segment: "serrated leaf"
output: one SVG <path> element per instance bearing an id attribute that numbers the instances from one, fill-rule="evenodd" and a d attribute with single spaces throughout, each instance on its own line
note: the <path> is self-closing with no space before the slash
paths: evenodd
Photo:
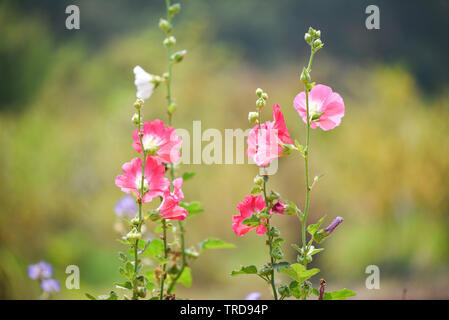
<path id="1" fill-rule="evenodd" d="M 235 270 L 231 272 L 232 277 L 233 276 L 241 274 L 257 274 L 257 267 L 253 265 L 249 266 L 242 266 L 240 270 Z"/>
<path id="2" fill-rule="evenodd" d="M 308 231 L 310 235 L 314 236 L 315 234 L 318 230 L 323 221 L 324 221 L 325 217 L 324 215 L 316 224 L 312 224 L 307 227 L 307 231 Z"/>
<path id="3" fill-rule="evenodd" d="M 186 287 L 190 287 L 192 283 L 191 269 L 189 267 L 185 267 L 182 273 L 178 279 L 177 282 L 181 283 L 182 284 Z"/>
<path id="4" fill-rule="evenodd" d="M 307 270 L 302 264 L 293 264 L 288 268 L 280 267 L 281 272 L 287 275 L 298 282 L 298 283 L 302 283 L 310 278 L 314 275 L 318 273 L 319 273 L 319 269 L 315 268 Z"/>
<path id="5" fill-rule="evenodd" d="M 196 172 L 184 172 L 182 175 L 183 181 L 186 181 L 192 179 L 196 174 Z"/>
<path id="6" fill-rule="evenodd" d="M 217 249 L 226 248 L 235 248 L 235 245 L 230 243 L 227 243 L 219 239 L 213 238 L 208 238 L 199 244 L 201 250 Z"/>

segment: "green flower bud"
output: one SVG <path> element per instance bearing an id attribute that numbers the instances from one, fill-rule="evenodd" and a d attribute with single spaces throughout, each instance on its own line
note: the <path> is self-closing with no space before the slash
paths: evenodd
<path id="1" fill-rule="evenodd" d="M 139 218 L 137 217 L 133 217 L 135 218 L 131 219 L 130 223 L 131 221 L 131 225 L 132 223 L 134 226 L 138 226 L 139 224 Z"/>
<path id="2" fill-rule="evenodd" d="M 256 106 L 259 108 L 263 108 L 265 105 L 265 100 L 263 98 L 259 98 L 256 102 Z"/>
<path id="3" fill-rule="evenodd" d="M 279 294 L 284 297 L 289 297 L 291 296 L 291 292 L 288 286 L 284 285 L 280 285 L 278 289 Z"/>
<path id="4" fill-rule="evenodd" d="M 256 90 L 256 94 L 260 99 L 261 95 L 262 97 L 263 91 L 261 88 L 257 88 Z"/>
<path id="5" fill-rule="evenodd" d="M 157 221 L 162 217 L 158 214 L 160 213 L 156 210 L 153 210 L 149 212 L 149 217 L 151 221 Z"/>
<path id="6" fill-rule="evenodd" d="M 175 52 L 171 57 L 171 61 L 174 61 L 172 62 L 178 63 L 182 61 L 184 57 L 187 52 L 187 50 L 183 50 L 181 51 Z"/>
<path id="7" fill-rule="evenodd" d="M 172 30 L 172 27 L 170 23 L 165 19 L 161 18 L 159 22 L 159 28 L 164 31 L 169 32 Z"/>
<path id="8" fill-rule="evenodd" d="M 258 112 L 249 112 L 248 117 L 249 122 L 252 123 L 257 123 L 258 121 L 259 116 Z"/>
<path id="9" fill-rule="evenodd" d="M 269 99 L 268 98 L 268 94 L 267 93 L 263 93 L 262 95 L 262 99 L 265 100 Z"/>
<path id="10" fill-rule="evenodd" d="M 318 39 L 314 41 L 314 48 L 318 50 L 319 49 L 323 46 L 322 41 L 319 39 Z"/>
<path id="11" fill-rule="evenodd" d="M 176 43 L 176 38 L 172 36 L 165 38 L 163 42 L 164 46 L 169 47 L 171 47 L 175 45 Z"/>
<path id="12" fill-rule="evenodd" d="M 306 68 L 304 67 L 300 77 L 300 79 L 303 83 L 307 84 L 311 79 L 310 74 Z"/>
<path id="13" fill-rule="evenodd" d="M 319 30 L 317 30 L 315 34 L 317 38 L 320 38 L 321 34 L 321 31 Z"/>
<path id="14" fill-rule="evenodd" d="M 132 121 L 136 126 L 139 125 L 139 115 L 137 113 L 133 113 L 135 114 L 133 115 L 131 121 L 132 119 Z"/>
<path id="15" fill-rule="evenodd" d="M 271 269 L 270 267 L 265 265 L 266 266 L 264 266 L 260 269 L 259 274 L 263 276 L 266 276 L 271 274 Z"/>
<path id="16" fill-rule="evenodd" d="M 276 191 L 271 191 L 270 195 L 266 198 L 268 198 L 268 200 L 272 201 L 280 198 L 280 197 L 279 193 L 275 192 Z"/>
<path id="17" fill-rule="evenodd" d="M 173 103 L 168 107 L 168 111 L 170 114 L 174 113 L 175 110 L 176 112 L 177 106 L 175 103 Z"/>
<path id="18" fill-rule="evenodd" d="M 311 40 L 312 38 L 310 34 L 308 33 L 306 33 L 304 37 L 304 38 L 307 43 L 311 44 Z"/>
<path id="19" fill-rule="evenodd" d="M 254 178 L 253 182 L 254 180 L 254 184 L 259 185 L 257 186 L 261 186 L 262 185 L 264 181 L 263 177 L 262 177 L 258 175 Z"/>
<path id="20" fill-rule="evenodd" d="M 172 16 L 180 12 L 181 8 L 181 5 L 178 3 L 171 5 L 168 10 L 170 15 L 172 15 Z"/>
<path id="21" fill-rule="evenodd" d="M 144 101 L 141 99 L 137 99 L 135 103 L 134 102 L 134 107 L 138 110 L 140 110 L 143 105 Z"/>
<path id="22" fill-rule="evenodd" d="M 137 295 L 142 298 L 144 298 L 146 295 L 146 288 L 144 287 L 138 287 L 137 290 Z"/>
<path id="23" fill-rule="evenodd" d="M 129 240 L 133 241 L 138 240 L 142 238 L 142 234 L 135 229 L 133 229 L 126 235 L 126 239 Z"/>

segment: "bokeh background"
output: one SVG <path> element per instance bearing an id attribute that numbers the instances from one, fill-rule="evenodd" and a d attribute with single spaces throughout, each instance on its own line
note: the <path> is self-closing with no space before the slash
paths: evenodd
<path id="1" fill-rule="evenodd" d="M 298 76 L 310 53 L 302 38 L 309 25 L 321 30 L 325 47 L 317 54 L 313 67 L 313 80 L 330 86 L 344 97 L 347 111 L 341 126 L 330 132 L 312 131 L 311 175 L 325 172 L 325 176 L 313 191 L 310 221 L 314 222 L 326 213 L 329 221 L 338 214 L 346 220 L 324 244 L 325 252 L 315 257 L 313 265 L 320 267 L 330 290 L 346 287 L 357 291 L 357 298 L 380 299 L 449 298 L 449 128 L 448 23 L 449 3 L 445 1 L 288 1 L 221 1 L 191 0 L 182 2 L 182 13 L 175 18 L 176 48 L 189 50 L 185 60 L 174 68 L 174 95 L 179 106 L 174 122 L 176 127 L 192 130 L 192 120 L 202 120 L 202 129 L 248 128 L 247 114 L 255 108 L 255 88 L 260 87 L 270 94 L 269 104 L 280 103 L 292 135 L 303 141 L 306 128 L 291 105 L 294 97 L 302 88 Z M 132 68 L 138 64 L 155 75 L 165 72 L 166 59 L 162 33 L 157 26 L 159 18 L 165 14 L 163 1 L 123 0 L 3 1 L 0 6 L 0 299 L 36 299 L 40 292 L 38 284 L 27 277 L 26 266 L 43 259 L 53 264 L 57 278 L 64 284 L 66 265 L 77 264 L 81 271 L 81 290 L 62 289 L 57 298 L 84 299 L 84 293 L 101 294 L 113 290 L 113 282 L 119 280 L 117 251 L 124 248 L 115 240 L 120 237 L 115 228 L 117 220 L 112 208 L 123 195 L 113 182 L 122 164 L 135 156 L 131 143 L 133 103 L 135 99 Z M 230 271 L 246 264 L 263 264 L 267 256 L 265 241 L 253 233 L 239 239 L 231 230 L 231 216 L 236 213 L 236 206 L 251 189 L 256 166 L 247 165 L 185 165 L 181 171 L 197 171 L 197 176 L 186 184 L 184 190 L 187 200 L 202 200 L 205 212 L 188 220 L 187 245 L 194 245 L 211 235 L 235 244 L 237 248 L 206 252 L 192 265 L 194 282 L 191 288 L 179 288 L 180 297 L 200 298 L 241 299 L 249 292 L 260 291 L 263 298 L 270 298 L 270 290 L 255 276 L 230 277 Z M 269 181 L 284 197 L 304 205 L 304 174 L 302 157 L 291 156 L 280 160 L 278 174 Z M 164 88 L 157 90 L 145 107 L 145 118 L 166 120 Z M 276 217 L 275 221 L 288 243 L 299 240 L 299 223 L 294 217 Z M 73 32 L 65 29 L 65 7 L 70 4 L 80 5 L 81 29 Z M 365 268 L 373 264 L 379 266 L 381 273 L 381 290 L 367 290 Z M 365 9 L 371 3 L 380 7 L 380 30 L 367 30 Z M 284 248 L 290 260 L 294 259 L 295 251 L 286 244 Z M 272 118 L 268 106 L 264 118 Z"/>

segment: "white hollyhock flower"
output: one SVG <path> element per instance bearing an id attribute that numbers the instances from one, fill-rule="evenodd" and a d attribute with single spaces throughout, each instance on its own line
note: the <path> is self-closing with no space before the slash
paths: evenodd
<path id="1" fill-rule="evenodd" d="M 150 81 L 152 81 L 152 75 L 148 73 L 142 68 L 140 66 L 136 66 L 133 70 L 135 77 L 135 82 L 134 82 L 137 88 L 137 92 L 136 95 L 138 99 L 146 100 L 146 99 L 150 98 L 152 94 L 154 89 L 154 84 Z"/>

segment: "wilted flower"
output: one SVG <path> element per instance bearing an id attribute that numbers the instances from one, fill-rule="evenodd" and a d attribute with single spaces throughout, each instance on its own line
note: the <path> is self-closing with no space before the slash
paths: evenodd
<path id="1" fill-rule="evenodd" d="M 42 260 L 43 261 L 37 262 L 39 263 L 29 265 L 27 269 L 28 276 L 32 279 L 35 280 L 46 278 L 50 278 L 53 274 L 53 270 L 52 266 L 48 263 Z"/>
<path id="2" fill-rule="evenodd" d="M 287 206 L 280 201 L 282 200 L 278 200 L 278 202 L 274 205 L 273 206 L 271 210 L 271 213 L 274 213 L 282 215 L 284 214 L 284 211 L 286 207 Z"/>
<path id="3" fill-rule="evenodd" d="M 341 123 L 341 119 L 344 115 L 345 110 L 344 101 L 338 93 L 333 92 L 331 88 L 320 84 L 313 87 L 309 94 L 309 117 L 311 118 L 310 127 L 313 129 L 319 127 L 325 131 L 333 129 Z M 302 118 L 305 123 L 307 123 L 307 114 L 306 97 L 305 92 L 301 92 L 294 98 L 294 107 Z"/>
<path id="4" fill-rule="evenodd" d="M 138 211 L 138 207 L 134 198 L 130 196 L 123 196 L 116 204 L 114 208 L 115 214 L 119 217 L 128 216 L 132 218 L 132 217 L 137 216 L 136 215 Z"/>
<path id="5" fill-rule="evenodd" d="M 325 230 L 326 234 L 329 235 L 334 231 L 336 227 L 344 221 L 345 220 L 341 217 L 336 217 L 332 222 Z"/>

